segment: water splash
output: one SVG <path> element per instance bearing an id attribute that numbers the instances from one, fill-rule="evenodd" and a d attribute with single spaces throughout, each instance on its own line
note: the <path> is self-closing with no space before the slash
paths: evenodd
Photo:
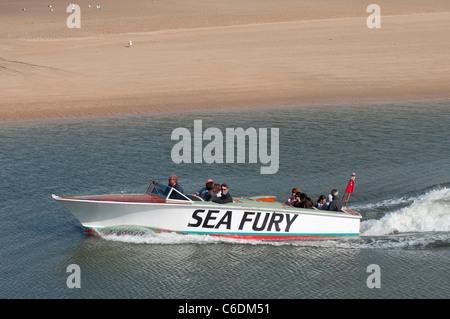
<path id="1" fill-rule="evenodd" d="M 142 227 L 135 227 L 132 229 L 110 229 L 96 230 L 97 233 L 102 239 L 119 242 L 139 244 L 201 244 L 230 243 L 241 243 L 258 242 L 256 241 L 249 241 L 241 239 L 226 238 L 204 235 L 188 234 L 184 234 L 173 232 L 161 232 Z"/>
<path id="2" fill-rule="evenodd" d="M 379 236 L 396 234 L 400 233 L 423 232 L 450 232 L 450 188 L 445 188 L 434 189 L 424 194 L 407 199 L 403 197 L 402 201 L 406 203 L 411 203 L 410 205 L 393 211 L 386 214 L 380 219 L 372 219 L 361 222 L 361 236 Z M 394 205 L 395 201 L 384 201 L 379 205 Z"/>

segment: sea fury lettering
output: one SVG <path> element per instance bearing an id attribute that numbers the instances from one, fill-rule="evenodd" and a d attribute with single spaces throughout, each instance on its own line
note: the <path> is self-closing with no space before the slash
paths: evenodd
<path id="1" fill-rule="evenodd" d="M 281 229 L 280 224 L 283 224 L 285 216 L 286 218 L 286 224 L 284 232 L 289 232 L 290 228 L 292 224 L 299 215 L 294 215 L 292 220 L 290 214 L 275 213 L 265 213 L 264 221 L 262 222 L 262 226 L 258 226 L 258 222 L 262 213 L 258 212 L 259 213 L 251 212 L 245 212 L 241 221 L 239 228 L 239 230 L 242 230 L 247 222 L 253 222 L 252 227 L 253 231 L 262 231 L 266 229 L 268 232 L 273 230 L 279 232 Z M 249 216 L 256 214 L 255 218 Z M 267 222 L 270 215 L 270 220 L 267 224 Z"/>
<path id="2" fill-rule="evenodd" d="M 247 225 L 254 231 L 264 231 L 289 232 L 292 225 L 299 215 L 295 214 L 293 215 L 273 212 L 271 213 L 251 212 L 245 211 L 239 222 L 238 230 L 245 230 Z M 215 228 L 213 229 L 225 229 L 230 230 L 232 226 L 232 211 L 221 212 L 220 210 L 207 210 L 198 209 L 193 212 L 192 217 L 194 221 L 187 224 L 188 227 Z"/>
<path id="3" fill-rule="evenodd" d="M 231 229 L 231 211 L 227 211 L 220 219 L 220 221 L 216 224 L 209 224 L 215 222 L 213 221 L 217 219 L 217 216 L 213 216 L 213 214 L 217 214 L 221 212 L 218 210 L 208 210 L 208 211 L 204 220 L 204 222 L 202 218 L 202 217 L 198 215 L 205 212 L 205 210 L 196 210 L 191 217 L 197 221 L 196 223 L 190 223 L 189 222 L 188 227 L 198 227 L 200 226 L 204 228 L 216 228 L 216 229 L 224 225 L 226 229 Z"/>
<path id="4" fill-rule="evenodd" d="M 226 153 L 225 158 L 225 163 L 235 163 L 236 156 L 236 163 L 246 163 L 246 140 L 248 140 L 248 163 L 257 163 L 259 158 L 260 163 L 269 165 L 260 167 L 260 174 L 274 174 L 278 171 L 279 165 L 279 128 L 271 128 L 270 133 L 271 137 L 270 154 L 268 154 L 268 128 L 261 128 L 257 130 L 254 128 L 226 128 L 225 144 L 225 149 Z M 224 163 L 224 135 L 220 129 L 214 127 L 208 128 L 203 132 L 202 124 L 202 120 L 194 120 L 193 143 L 191 133 L 187 128 L 177 128 L 172 131 L 171 139 L 180 141 L 174 145 L 171 152 L 172 161 L 177 164 L 182 163 L 192 163 L 192 147 L 193 149 L 193 163 Z M 212 141 L 205 145 L 203 148 L 203 141 Z"/>

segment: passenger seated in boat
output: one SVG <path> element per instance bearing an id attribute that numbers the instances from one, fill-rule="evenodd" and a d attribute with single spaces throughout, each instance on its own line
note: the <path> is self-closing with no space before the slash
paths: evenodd
<path id="1" fill-rule="evenodd" d="M 206 182 L 205 186 L 201 188 L 198 192 L 194 193 L 194 195 L 198 196 L 205 200 L 205 198 L 208 193 L 212 188 L 213 184 L 214 184 L 212 179 L 208 179 Z"/>
<path id="2" fill-rule="evenodd" d="M 221 185 L 213 182 L 212 189 L 210 189 L 206 195 L 204 200 L 206 201 L 210 201 L 215 197 L 220 197 L 221 195 Z"/>
<path id="3" fill-rule="evenodd" d="M 320 195 L 315 206 L 314 207 L 320 210 L 328 210 L 328 202 L 327 204 L 325 195 Z"/>
<path id="4" fill-rule="evenodd" d="M 298 207 L 295 205 L 299 205 L 301 201 L 300 196 L 302 194 L 301 190 L 300 192 L 296 192 L 293 196 L 294 196 L 294 198 L 291 202 L 291 206 L 296 207 Z"/>
<path id="5" fill-rule="evenodd" d="M 211 192 L 213 198 L 215 195 L 216 197 L 220 197 L 222 193 L 221 190 L 221 184 L 215 183 L 213 186 L 213 188 Z"/>
<path id="6" fill-rule="evenodd" d="M 296 187 L 297 188 L 293 188 L 291 194 L 292 194 L 285 203 L 286 205 L 293 206 L 296 201 L 295 197 L 296 195 L 296 193 L 301 193 L 301 191 L 300 189 Z"/>
<path id="7" fill-rule="evenodd" d="M 333 189 L 332 195 L 333 199 L 329 204 L 328 210 L 331 211 L 341 211 L 342 207 L 342 203 L 338 195 L 338 191 L 337 189 Z"/>
<path id="8" fill-rule="evenodd" d="M 329 203 L 333 200 L 333 196 L 332 194 L 338 191 L 336 190 L 338 189 L 332 189 L 330 193 L 327 197 L 326 200 L 326 202 L 329 206 Z"/>
<path id="9" fill-rule="evenodd" d="M 304 193 L 301 193 L 299 196 L 300 202 L 295 203 L 294 207 L 302 208 L 306 208 L 311 209 L 313 208 L 313 203 L 309 197 Z"/>
<path id="10" fill-rule="evenodd" d="M 179 192 L 173 191 L 172 191 L 169 198 L 172 199 L 179 199 L 184 200 L 186 199 L 177 192 L 184 194 L 184 192 L 183 188 L 179 185 L 178 181 L 178 177 L 175 175 L 171 175 L 173 176 L 170 176 L 168 185 L 177 190 Z"/>
<path id="11" fill-rule="evenodd" d="M 226 184 L 222 184 L 221 187 L 221 195 L 220 197 L 216 197 L 218 196 L 212 198 L 211 201 L 214 202 L 223 204 L 233 202 L 233 198 L 232 197 L 228 191 L 228 185 Z"/>

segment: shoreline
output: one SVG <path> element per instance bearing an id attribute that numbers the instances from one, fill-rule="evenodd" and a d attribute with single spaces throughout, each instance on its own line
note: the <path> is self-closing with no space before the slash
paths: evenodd
<path id="1" fill-rule="evenodd" d="M 325 108 L 329 107 L 344 108 L 373 107 L 390 105 L 394 107 L 408 105 L 406 106 L 417 107 L 417 104 L 434 103 L 448 103 L 450 106 L 450 98 L 444 98 L 406 99 L 397 99 L 370 101 L 355 101 L 349 103 L 341 102 L 318 103 L 291 105 L 281 105 L 275 106 L 271 105 L 259 106 L 243 106 L 226 108 L 214 109 L 214 112 L 226 113 L 245 112 L 249 112 L 254 110 L 258 112 L 269 111 L 273 111 L 277 109 L 286 110 L 298 109 L 300 111 L 304 108 Z M 176 116 L 190 114 L 205 114 L 203 109 L 198 109 L 193 108 L 186 109 L 172 113 L 169 110 L 165 111 L 158 110 L 145 112 L 130 112 L 104 113 L 92 114 L 94 113 L 72 115 L 56 117 L 40 117 L 15 120 L 0 120 L 0 127 L 2 124 L 6 125 L 25 124 L 30 123 L 85 120 L 106 119 L 146 116 L 165 116 L 173 114 Z"/>
<path id="2" fill-rule="evenodd" d="M 450 98 L 450 42 L 450 3 L 440 0 L 430 0 L 435 7 L 431 8 L 428 1 L 414 0 L 407 6 L 380 0 L 382 11 L 381 29 L 371 29 L 366 26 L 366 7 L 354 0 L 340 6 L 330 0 L 309 5 L 285 0 L 275 3 L 263 0 L 258 8 L 248 1 L 230 0 L 229 4 L 214 0 L 196 2 L 194 7 L 169 0 L 163 3 L 138 0 L 135 7 L 117 0 L 111 0 L 99 10 L 83 11 L 86 17 L 82 29 L 72 30 L 64 26 L 68 13 L 56 12 L 52 15 L 45 11 L 46 2 L 39 0 L 26 12 L 17 11 L 23 5 L 32 5 L 25 0 L 19 0 L 15 7 L 0 5 L 0 25 L 0 74 L 3 83 L 0 87 L 0 122 L 168 113 L 207 112 L 226 110 L 286 107 L 302 107 L 310 105 L 350 105 L 376 103 L 416 102 L 430 99 L 445 100 Z M 140 13 L 139 4 L 152 14 L 151 19 Z M 127 46 L 132 39 L 133 47 Z"/>

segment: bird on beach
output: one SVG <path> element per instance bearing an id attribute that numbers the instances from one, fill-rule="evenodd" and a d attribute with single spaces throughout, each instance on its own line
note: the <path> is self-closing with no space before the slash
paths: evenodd
<path id="1" fill-rule="evenodd" d="M 132 45 L 132 41 L 130 39 L 129 44 L 128 46 L 131 47 Z"/>

